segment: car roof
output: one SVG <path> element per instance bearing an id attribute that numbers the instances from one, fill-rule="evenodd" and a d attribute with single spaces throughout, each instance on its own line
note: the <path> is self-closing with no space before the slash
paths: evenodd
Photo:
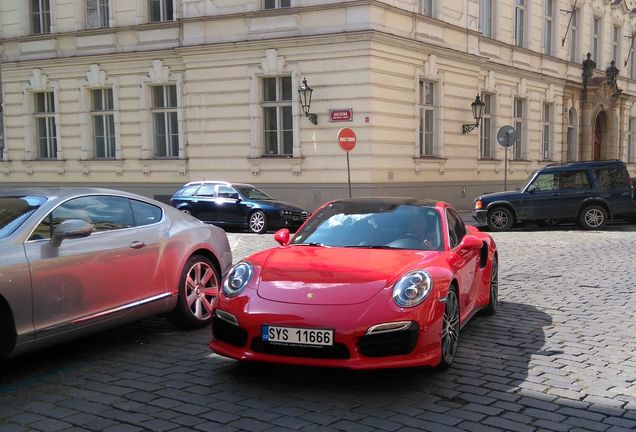
<path id="1" fill-rule="evenodd" d="M 34 187 L 0 188 L 0 196 L 6 197 L 11 196 L 39 196 L 46 197 L 50 199 L 61 200 L 65 200 L 72 197 L 95 194 L 110 195 L 117 195 L 141 200 L 154 201 L 152 199 L 136 194 L 119 190 L 94 187 L 52 186 L 54 187 L 38 186 Z"/>
<path id="2" fill-rule="evenodd" d="M 555 163 L 547 165 L 540 169 L 541 172 L 550 171 L 560 170 L 577 169 L 582 169 L 586 168 L 595 167 L 611 166 L 620 165 L 624 166 L 623 162 L 619 160 L 602 160 L 598 161 L 581 161 L 573 162 Z"/>
<path id="3" fill-rule="evenodd" d="M 215 184 L 229 186 L 239 186 L 254 187 L 253 185 L 245 183 L 233 183 L 225 181 L 207 180 L 202 180 L 198 181 L 193 181 L 186 183 L 183 187 L 208 184 Z"/>
<path id="4" fill-rule="evenodd" d="M 406 205 L 426 207 L 435 207 L 439 206 L 446 207 L 451 207 L 448 203 L 442 201 L 430 199 L 422 199 L 410 197 L 392 197 L 375 196 L 371 197 L 351 198 L 338 199 L 331 202 L 335 203 L 356 204 L 365 204 L 369 205 L 373 204 L 382 205 Z"/>

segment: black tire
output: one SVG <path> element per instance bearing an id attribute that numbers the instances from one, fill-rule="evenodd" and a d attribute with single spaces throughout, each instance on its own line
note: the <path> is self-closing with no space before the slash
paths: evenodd
<path id="1" fill-rule="evenodd" d="M 450 288 L 447 294 L 445 302 L 445 308 L 442 325 L 441 352 L 441 360 L 437 367 L 440 369 L 445 369 L 451 366 L 454 360 L 459 342 L 460 326 L 459 306 L 457 293 L 454 287 Z"/>
<path id="2" fill-rule="evenodd" d="M 209 259 L 201 255 L 193 255 L 186 263 L 182 271 L 179 281 L 177 305 L 173 311 L 168 314 L 168 319 L 175 325 L 180 328 L 187 329 L 199 328 L 208 324 L 211 319 L 212 302 L 218 294 L 220 287 L 220 278 L 217 269 Z"/>
<path id="3" fill-rule="evenodd" d="M 490 230 L 498 232 L 510 230 L 514 224 L 515 220 L 512 211 L 506 207 L 500 206 L 494 208 L 489 211 L 487 217 L 487 223 Z"/>
<path id="4" fill-rule="evenodd" d="M 491 268 L 490 280 L 489 293 L 489 303 L 487 307 L 483 310 L 484 314 L 489 315 L 495 314 L 498 308 L 499 303 L 498 292 L 498 265 L 497 258 L 493 257 Z"/>
<path id="5" fill-rule="evenodd" d="M 606 225 L 608 216 L 606 209 L 599 205 L 594 204 L 584 207 L 579 216 L 579 225 L 583 228 L 587 230 L 591 230 L 602 229 Z"/>
<path id="6" fill-rule="evenodd" d="M 248 222 L 248 227 L 250 231 L 257 234 L 261 234 L 267 232 L 268 228 L 268 223 L 267 218 L 264 212 L 260 210 L 257 210 L 250 215 Z"/>

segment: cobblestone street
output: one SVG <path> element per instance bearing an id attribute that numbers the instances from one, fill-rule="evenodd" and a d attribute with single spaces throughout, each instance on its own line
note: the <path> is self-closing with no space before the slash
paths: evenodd
<path id="1" fill-rule="evenodd" d="M 447 371 L 417 369 L 364 372 L 265 365 L 244 365 L 212 354 L 208 348 L 210 329 L 188 332 L 177 331 L 163 318 L 154 318 L 64 345 L 0 363 L 0 431 L 104 431 L 108 432 L 161 431 L 274 431 L 278 430 L 363 432 L 370 431 L 602 431 L 615 432 L 636 430 L 636 225 L 618 225 L 601 232 L 587 232 L 566 227 L 542 231 L 532 229 L 493 234 L 500 251 L 500 311 L 492 317 L 476 316 L 462 331 L 456 364 Z M 236 261 L 256 250 L 275 245 L 272 235 L 228 233 Z"/>

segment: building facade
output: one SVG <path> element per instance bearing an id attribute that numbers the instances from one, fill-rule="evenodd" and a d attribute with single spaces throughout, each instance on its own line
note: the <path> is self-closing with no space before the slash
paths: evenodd
<path id="1" fill-rule="evenodd" d="M 505 165 L 509 186 L 521 184 L 533 170 L 548 163 L 572 160 L 622 159 L 636 172 L 636 61 L 633 54 L 636 13 L 630 0 L 342 0 L 0 0 L 0 81 L 2 85 L 2 129 L 0 137 L 0 187 L 36 184 L 95 185 L 120 188 L 164 199 L 188 180 L 212 179 L 251 183 L 312 210 L 327 199 L 347 196 L 347 158 L 337 141 L 338 130 L 346 126 L 356 131 L 357 143 L 348 156 L 353 195 L 404 195 L 445 199 L 460 208 L 470 208 L 475 194 L 503 189 Z M 304 115 L 297 92 L 304 78 L 313 89 L 310 111 L 318 117 L 316 126 Z M 479 126 L 465 134 L 463 125 L 475 123 L 470 106 L 477 96 L 486 104 Z M 517 132 L 512 146 L 505 148 L 496 141 L 499 128 L 511 124 Z"/>

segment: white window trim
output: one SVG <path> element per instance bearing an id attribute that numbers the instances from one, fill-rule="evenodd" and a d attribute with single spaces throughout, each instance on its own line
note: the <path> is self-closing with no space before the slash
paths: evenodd
<path id="1" fill-rule="evenodd" d="M 298 6 L 297 5 L 295 0 L 290 0 L 290 6 L 288 7 L 281 7 L 280 5 L 280 1 L 282 0 L 276 0 L 276 4 L 277 4 L 274 8 L 266 9 L 265 6 L 265 1 L 263 0 L 259 0 L 261 10 L 269 10 L 286 9 Z"/>
<path id="2" fill-rule="evenodd" d="M 550 101 L 543 101 L 541 108 L 541 138 L 540 161 L 551 161 L 554 159 L 555 137 L 555 104 Z M 544 141 L 544 129 L 545 125 L 549 127 L 548 148 L 547 147 L 548 152 L 547 159 L 544 153 L 545 142 Z M 546 105 L 550 107 L 549 119 L 545 122 L 545 112 L 544 112 Z"/>
<path id="3" fill-rule="evenodd" d="M 630 115 L 627 117 L 627 121 L 626 148 L 627 152 L 626 159 L 628 163 L 636 163 L 636 117 Z"/>
<path id="4" fill-rule="evenodd" d="M 113 103 L 115 130 L 115 139 L 116 145 L 115 156 L 115 160 L 119 160 L 123 159 L 120 130 L 119 91 L 119 87 L 118 80 L 113 78 L 107 78 L 106 73 L 100 70 L 98 64 L 92 64 L 85 80 L 80 81 L 80 135 L 81 139 L 80 150 L 80 160 L 90 160 L 95 159 L 93 141 L 93 131 L 91 109 L 91 90 L 111 88 L 113 92 Z"/>
<path id="5" fill-rule="evenodd" d="M 180 8 L 181 6 L 181 0 L 166 0 L 168 1 L 172 1 L 173 5 L 173 13 L 174 15 L 173 20 L 161 21 L 156 22 L 154 21 L 150 21 L 148 4 L 148 0 L 136 0 L 136 11 L 135 24 L 139 25 L 140 24 L 151 23 L 170 22 L 179 20 L 182 17 Z"/>
<path id="6" fill-rule="evenodd" d="M 292 85 L 292 97 L 293 147 L 292 158 L 301 158 L 300 121 L 304 116 L 301 112 L 298 91 L 301 81 L 301 75 L 299 65 L 286 63 L 284 57 L 279 56 L 276 49 L 268 49 L 261 61 L 260 67 L 253 67 L 248 70 L 249 92 L 250 138 L 250 158 L 262 158 L 265 154 L 263 112 L 261 103 L 263 91 L 262 78 L 270 78 L 286 76 L 291 76 Z M 314 107 L 316 101 L 314 97 L 311 103 Z M 307 125 L 311 124 L 307 120 Z"/>
<path id="7" fill-rule="evenodd" d="M 623 29 L 621 25 L 615 24 L 612 27 L 612 56 L 614 57 L 614 51 L 616 51 L 616 56 L 609 60 L 615 60 L 616 67 L 620 67 L 622 59 L 621 56 L 622 45 L 623 33 Z M 614 38 L 614 32 L 617 28 L 618 32 L 618 38 L 616 41 Z"/>
<path id="8" fill-rule="evenodd" d="M 529 26 L 531 13 L 531 4 L 533 0 L 526 0 L 523 6 L 524 12 L 523 26 L 524 32 L 522 36 L 521 44 L 517 45 L 517 40 L 516 33 L 517 35 L 516 18 L 517 8 L 518 6 L 515 1 L 513 4 L 513 21 L 512 44 L 514 46 L 524 48 L 528 48 L 529 42 L 531 40 L 530 35 L 530 30 Z"/>
<path id="9" fill-rule="evenodd" d="M 542 52 L 547 55 L 556 56 L 556 46 L 555 42 L 557 38 L 556 36 L 559 31 L 557 20 L 558 14 L 557 15 L 558 4 L 558 0 L 553 0 L 552 7 L 551 16 L 545 15 L 545 2 L 549 0 L 543 0 L 544 4 L 542 9 L 543 15 L 543 24 L 542 47 Z M 548 21 L 552 22 L 551 23 L 551 34 L 552 36 L 548 42 L 548 46 L 549 52 L 546 52 L 546 42 L 545 38 L 546 32 L 546 26 Z"/>
<path id="10" fill-rule="evenodd" d="M 47 75 L 42 74 L 41 69 L 33 69 L 29 82 L 24 85 L 22 91 L 23 97 L 23 101 L 22 105 L 23 109 L 24 145 L 24 161 L 31 161 L 38 160 L 37 142 L 36 135 L 37 133 L 34 114 L 35 108 L 35 93 L 44 92 L 53 92 L 56 106 L 56 110 L 54 114 L 56 128 L 57 158 L 47 159 L 51 161 L 58 160 L 64 160 L 63 156 L 61 134 L 60 96 L 59 83 L 55 81 L 49 81 Z"/>
<path id="11" fill-rule="evenodd" d="M 515 160 L 520 161 L 527 160 L 528 127 L 528 120 L 527 122 L 529 107 L 529 101 L 527 97 L 516 95 L 518 96 L 513 96 L 512 112 L 512 116 L 513 126 L 516 130 L 516 124 L 519 119 L 521 123 L 521 139 L 519 143 L 520 147 L 520 157 L 518 158 L 515 157 L 515 150 L 514 145 L 511 147 L 512 151 L 511 160 Z M 515 111 L 516 99 L 521 99 L 523 102 L 522 106 L 523 108 L 523 112 L 522 117 L 515 117 Z M 519 134 L 517 129 L 516 133 L 518 138 Z"/>
<path id="12" fill-rule="evenodd" d="M 77 30 L 89 30 L 105 28 L 107 27 L 88 27 L 88 15 L 87 0 L 75 0 L 76 18 L 76 26 Z M 108 28 L 111 28 L 116 26 L 114 10 L 113 9 L 115 2 L 112 0 L 108 0 L 109 7 Z"/>
<path id="13" fill-rule="evenodd" d="M 603 17 L 596 15 L 592 15 L 591 20 L 591 30 L 590 35 L 591 39 L 590 44 L 590 50 L 592 53 L 592 58 L 596 63 L 597 65 L 601 65 L 603 62 L 603 32 L 604 26 Z M 599 20 L 599 32 L 597 36 L 598 41 L 597 47 L 598 51 L 595 59 L 594 56 L 593 49 L 595 36 L 594 29 L 594 20 L 595 18 Z"/>
<path id="14" fill-rule="evenodd" d="M 425 63 L 424 68 L 417 68 L 414 83 L 414 93 L 415 97 L 413 102 L 415 123 L 413 139 L 414 145 L 413 151 L 414 158 L 437 158 L 442 159 L 446 156 L 442 138 L 444 135 L 445 114 L 444 93 L 444 81 L 443 72 L 438 70 L 437 63 L 435 55 L 430 55 Z M 429 81 L 434 83 L 434 103 L 435 109 L 433 119 L 434 124 L 433 145 L 433 156 L 422 156 L 420 152 L 419 131 L 419 127 L 421 119 L 420 114 L 420 97 L 419 93 L 420 85 L 420 81 Z"/>
<path id="15" fill-rule="evenodd" d="M 183 75 L 180 73 L 171 73 L 168 66 L 163 66 L 162 60 L 155 60 L 147 75 L 140 78 L 141 93 L 140 97 L 141 119 L 141 154 L 140 156 L 142 160 L 164 160 L 187 159 L 185 143 L 185 127 L 183 103 Z M 177 109 L 178 136 L 179 141 L 177 158 L 157 158 L 155 155 L 154 128 L 152 114 L 152 86 L 176 85 L 177 99 Z"/>
<path id="16" fill-rule="evenodd" d="M 567 37 L 571 39 L 567 41 L 567 51 L 566 49 L 567 60 L 575 63 L 579 63 L 580 50 L 581 18 L 581 9 L 576 8 L 578 9 L 574 9 L 572 13 L 575 14 L 576 20 L 576 25 L 572 26 L 571 27 L 567 36 Z M 576 30 L 574 41 L 572 42 L 572 27 Z M 574 48 L 572 54 L 571 49 L 572 43 Z M 574 60 L 571 60 L 573 56 Z M 569 15 L 568 18 L 569 21 Z"/>
<path id="17" fill-rule="evenodd" d="M 499 4 L 498 0 L 491 0 L 491 18 L 490 22 L 491 28 L 491 34 L 492 35 L 488 36 L 483 33 L 484 13 L 484 3 L 480 1 L 480 19 L 479 24 L 481 33 L 486 37 L 492 39 L 496 39 L 498 32 L 498 24 L 497 26 L 498 20 L 497 21 L 498 14 Z"/>
<path id="18" fill-rule="evenodd" d="M 566 138 L 565 159 L 568 161 L 574 161 L 578 159 L 578 131 L 579 127 L 578 122 L 578 112 L 575 107 L 570 107 L 566 112 Z M 567 132 L 571 127 L 573 131 L 572 138 L 573 138 L 572 143 L 571 151 L 573 158 L 569 158 L 570 155 L 568 151 Z M 570 114 L 573 110 L 574 114 L 574 122 L 570 124 Z"/>
<path id="19" fill-rule="evenodd" d="M 34 35 L 31 18 L 31 10 L 30 1 L 24 0 L 18 0 L 18 11 L 20 18 L 21 16 L 19 31 L 21 35 L 25 36 L 30 35 Z M 55 0 L 50 0 L 50 33 L 43 33 L 46 34 L 52 34 L 57 32 L 55 23 L 56 15 L 56 4 Z"/>
<path id="20" fill-rule="evenodd" d="M 427 15 L 423 13 L 422 0 L 418 0 L 416 6 L 416 12 L 421 15 L 430 17 L 431 18 L 436 18 L 437 20 L 439 8 L 438 1 L 439 0 L 431 0 L 432 8 L 431 15 Z"/>
<path id="21" fill-rule="evenodd" d="M 491 146 L 490 157 L 486 158 L 482 156 L 481 133 L 483 126 L 483 121 L 480 125 L 479 132 L 478 159 L 485 160 L 493 160 L 497 159 L 497 143 L 498 145 L 496 134 L 498 99 L 498 92 L 484 89 L 480 89 L 480 97 L 484 94 L 489 94 L 491 99 L 491 113 L 489 114 L 490 122 L 490 126 Z"/>

